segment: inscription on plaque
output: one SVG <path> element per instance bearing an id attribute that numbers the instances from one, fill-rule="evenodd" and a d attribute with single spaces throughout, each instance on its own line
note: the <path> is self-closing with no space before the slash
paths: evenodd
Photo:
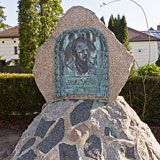
<path id="1" fill-rule="evenodd" d="M 56 40 L 55 49 L 55 93 L 56 97 L 66 96 L 69 94 L 90 94 L 103 97 L 105 98 L 108 97 L 108 45 L 106 39 L 100 31 L 94 28 L 86 27 L 81 28 L 76 28 L 69 30 L 64 31 Z"/>

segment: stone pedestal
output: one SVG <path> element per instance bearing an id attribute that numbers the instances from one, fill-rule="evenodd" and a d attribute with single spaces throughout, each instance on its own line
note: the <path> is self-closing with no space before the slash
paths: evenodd
<path id="1" fill-rule="evenodd" d="M 14 151 L 12 160 L 160 160 L 160 146 L 154 137 L 151 131 L 147 125 L 141 121 L 135 112 L 125 101 L 122 97 L 118 97 L 116 101 L 103 102 L 92 100 L 63 100 L 48 104 L 42 111 L 33 121 L 28 128 L 23 134 Z"/>

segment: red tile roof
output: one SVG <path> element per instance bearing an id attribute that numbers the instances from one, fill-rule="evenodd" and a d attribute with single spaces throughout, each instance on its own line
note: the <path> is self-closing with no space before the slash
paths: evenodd
<path id="1" fill-rule="evenodd" d="M 11 27 L 7 29 L 5 29 L 2 31 L 0 31 L 0 38 L 12 38 L 19 37 L 19 26 L 17 25 L 18 26 Z"/>
<path id="2" fill-rule="evenodd" d="M 130 42 L 141 41 L 148 41 L 149 39 L 149 38 L 148 34 L 138 31 L 132 28 L 128 27 L 128 38 Z M 17 37 L 15 38 L 19 37 L 19 26 L 17 25 L 18 26 L 11 27 L 2 31 L 0 31 L 0 38 L 13 38 Z M 160 41 L 160 38 L 154 37 L 156 36 L 150 36 L 151 41 Z"/>
<path id="3" fill-rule="evenodd" d="M 128 36 L 129 42 L 142 41 L 149 41 L 149 35 L 147 34 L 136 30 L 128 27 Z M 150 35 L 150 40 L 153 41 L 160 41 L 160 38 L 155 37 Z"/>

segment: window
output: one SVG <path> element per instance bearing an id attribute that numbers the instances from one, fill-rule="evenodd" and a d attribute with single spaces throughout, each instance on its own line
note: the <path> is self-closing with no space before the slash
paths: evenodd
<path id="1" fill-rule="evenodd" d="M 142 49 L 139 49 L 138 51 L 139 53 L 142 52 Z"/>
<path id="2" fill-rule="evenodd" d="M 18 54 L 17 49 L 17 47 L 14 47 L 14 54 L 17 55 Z"/>
<path id="3" fill-rule="evenodd" d="M 14 65 L 18 65 L 18 60 L 14 60 Z"/>

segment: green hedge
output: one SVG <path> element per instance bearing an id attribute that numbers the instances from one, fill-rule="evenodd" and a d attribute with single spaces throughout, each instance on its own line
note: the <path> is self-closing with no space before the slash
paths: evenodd
<path id="1" fill-rule="evenodd" d="M 24 122 L 25 118 L 28 123 L 28 117 L 32 118 L 41 111 L 41 108 L 45 101 L 43 97 L 39 91 L 36 85 L 32 74 L 0 74 L 0 119 L 13 121 L 13 117 L 17 117 L 17 119 L 23 122 Z M 129 104 L 138 114 L 145 122 L 150 123 L 157 125 L 160 125 L 160 77 L 147 77 L 145 81 L 146 97 L 146 108 L 144 108 L 145 94 L 144 95 L 143 78 L 141 77 L 134 77 L 127 81 L 127 82 L 120 94 L 122 97 L 123 95 L 125 99 Z M 144 117 L 142 117 L 142 113 L 144 113 Z"/>
<path id="2" fill-rule="evenodd" d="M 134 77 L 129 80 L 128 80 L 126 84 L 123 88 L 120 94 L 120 95 L 124 96 L 125 99 L 134 110 L 135 110 L 142 120 L 149 124 L 152 123 L 150 124 L 160 125 L 160 77 L 146 77 L 144 84 L 143 82 L 145 77 Z M 146 96 L 146 104 L 144 107 L 145 98 L 145 94 Z M 144 117 L 143 115 L 144 112 Z M 143 87 L 144 86 L 146 87 Z"/>
<path id="3" fill-rule="evenodd" d="M 28 121 L 28 118 L 32 119 L 37 113 L 41 111 L 41 108 L 45 101 L 43 97 L 39 91 L 34 80 L 34 78 L 32 74 L 7 74 L 3 73 L 5 74 L 0 74 L 0 119 L 3 120 L 13 121 L 14 120 L 24 121 L 24 120 Z"/>
<path id="4" fill-rule="evenodd" d="M 155 64 L 147 64 L 149 65 L 141 66 L 139 67 L 137 71 L 137 73 L 141 76 L 147 76 L 145 75 L 150 76 L 160 76 L 160 67 L 159 67 Z"/>

